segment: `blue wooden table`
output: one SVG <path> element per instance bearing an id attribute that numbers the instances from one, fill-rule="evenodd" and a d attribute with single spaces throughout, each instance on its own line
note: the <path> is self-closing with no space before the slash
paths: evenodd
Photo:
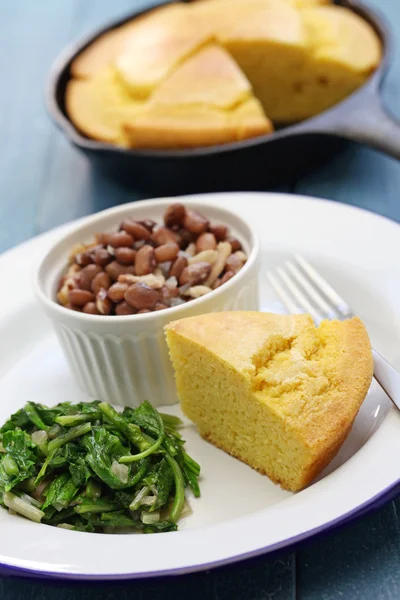
<path id="1" fill-rule="evenodd" d="M 0 8 L 0 137 L 2 147 L 0 171 L 0 252 L 61 223 L 141 196 L 131 191 L 123 190 L 98 174 L 94 175 L 86 159 L 68 144 L 47 118 L 43 103 L 43 88 L 51 62 L 66 44 L 111 19 L 125 15 L 145 0 L 22 0 L 17 2 L 2 0 Z M 47 600 L 52 598 L 80 600 L 143 599 L 161 600 L 170 598 L 224 600 L 312 600 L 382 600 L 400 598 L 400 501 L 394 501 L 375 513 L 291 551 L 269 558 L 262 558 L 213 572 L 161 581 L 94 585 L 68 584 L 0 578 L 0 600 Z M 400 221 L 400 163 L 371 150 L 354 145 L 332 162 L 311 175 L 280 188 L 282 190 L 319 196 L 363 207 Z M 369 0 L 385 14 L 393 28 L 398 45 L 394 63 L 384 89 L 385 103 L 400 117 L 400 0 Z"/>

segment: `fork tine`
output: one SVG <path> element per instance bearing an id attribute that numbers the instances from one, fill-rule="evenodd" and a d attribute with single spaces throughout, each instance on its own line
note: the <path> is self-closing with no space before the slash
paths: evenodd
<path id="1" fill-rule="evenodd" d="M 267 273 L 267 277 L 271 284 L 276 294 L 285 306 L 290 314 L 297 314 L 299 311 L 298 306 L 294 303 L 292 299 L 287 293 L 285 289 L 274 275 L 273 275 L 271 271 Z"/>
<path id="2" fill-rule="evenodd" d="M 319 310 L 323 312 L 325 316 L 329 319 L 334 319 L 338 317 L 334 309 L 330 306 L 319 292 L 317 288 L 310 284 L 310 283 L 302 273 L 296 265 L 289 261 L 287 261 L 286 264 L 287 268 L 303 289 L 315 304 Z"/>
<path id="3" fill-rule="evenodd" d="M 342 317 L 347 318 L 353 315 L 351 308 L 347 303 L 332 287 L 326 280 L 322 278 L 316 270 L 300 255 L 296 253 L 295 259 L 310 279 L 324 294 L 334 305 L 336 309 Z"/>
<path id="4" fill-rule="evenodd" d="M 300 288 L 292 281 L 284 270 L 280 266 L 277 270 L 280 277 L 284 282 L 287 287 L 299 305 L 303 308 L 305 312 L 309 313 L 312 317 L 314 321 L 319 322 L 321 321 L 321 315 L 316 311 L 314 307 L 309 301 Z"/>

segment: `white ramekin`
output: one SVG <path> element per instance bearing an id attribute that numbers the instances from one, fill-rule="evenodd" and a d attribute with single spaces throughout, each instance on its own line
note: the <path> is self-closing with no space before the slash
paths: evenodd
<path id="1" fill-rule="evenodd" d="M 170 309 L 138 315 L 124 316 L 99 316 L 86 314 L 63 308 L 56 301 L 57 284 L 66 267 L 68 255 L 74 244 L 91 241 L 95 233 L 114 230 L 124 218 L 142 219 L 149 218 L 161 223 L 166 207 L 175 200 L 171 199 L 141 201 L 115 207 L 84 219 L 71 231 L 62 237 L 48 252 L 39 265 L 35 277 L 35 288 L 37 296 L 45 312 L 52 321 L 58 338 L 76 381 L 90 396 L 119 405 L 136 406 L 146 399 L 156 406 L 177 403 L 174 379 L 163 329 L 166 324 L 177 319 L 209 312 L 233 310 L 259 310 L 258 278 L 260 247 L 257 237 L 247 223 L 240 217 L 222 207 L 201 202 L 195 202 L 181 198 L 183 204 L 201 212 L 214 223 L 222 223 L 228 226 L 232 234 L 240 240 L 249 258 L 246 264 L 238 274 L 218 289 L 207 295 Z"/>

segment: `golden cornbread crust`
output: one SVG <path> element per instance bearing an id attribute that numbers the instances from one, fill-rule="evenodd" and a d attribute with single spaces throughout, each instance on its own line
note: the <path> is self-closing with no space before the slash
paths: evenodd
<path id="1" fill-rule="evenodd" d="M 309 484 L 337 453 L 349 432 L 370 385 L 373 372 L 373 362 L 368 333 L 358 317 L 344 322 L 324 321 L 317 329 L 308 315 L 290 316 L 251 312 L 230 312 L 205 315 L 181 320 L 166 326 L 166 335 L 175 372 L 179 398 L 185 414 L 195 422 L 204 438 L 263 473 L 289 490 L 297 491 Z"/>
<path id="2" fill-rule="evenodd" d="M 142 27 L 146 27 L 148 21 L 156 22 L 181 9 L 177 4 L 171 4 L 166 6 L 162 6 L 140 16 L 124 24 L 101 35 L 78 55 L 73 61 L 71 65 L 71 75 L 75 78 L 86 79 L 102 72 L 104 68 L 109 68 L 117 59 L 124 50 L 127 42 L 131 36 L 136 30 L 140 31 Z"/>
<path id="3" fill-rule="evenodd" d="M 127 24 L 102 35 L 92 44 L 74 59 L 71 65 L 71 74 L 74 78 L 81 79 L 87 79 L 99 73 L 105 68 L 109 67 L 110 63 L 116 58 L 121 51 L 125 41 L 133 27 L 131 23 Z"/>

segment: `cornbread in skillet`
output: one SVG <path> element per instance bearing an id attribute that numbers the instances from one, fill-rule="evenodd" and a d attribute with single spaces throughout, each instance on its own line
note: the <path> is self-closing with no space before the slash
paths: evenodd
<path id="1" fill-rule="evenodd" d="M 291 316 L 252 312 L 226 312 L 192 317 L 171 323 L 166 328 L 166 337 L 176 377 L 177 388 L 183 412 L 196 424 L 202 436 L 217 446 L 265 474 L 288 490 L 297 491 L 308 485 L 336 454 L 349 432 L 370 385 L 373 372 L 373 363 L 369 338 L 363 323 L 357 318 L 345 321 L 323 321 L 317 329 L 309 315 Z"/>
<path id="2" fill-rule="evenodd" d="M 308 6 L 329 5 L 333 3 L 333 0 L 273 0 L 280 2 L 285 2 L 294 6 L 301 8 Z M 201 5 L 224 5 L 228 7 L 232 10 L 236 4 L 242 4 L 244 0 L 192 0 L 192 5 L 200 6 Z M 252 2 L 265 3 L 272 1 L 270 0 L 247 0 L 248 5 Z"/>
<path id="3" fill-rule="evenodd" d="M 143 26 L 147 19 L 151 19 L 152 22 L 161 21 L 165 18 L 164 14 L 168 15 L 175 11 L 181 10 L 181 5 L 177 4 L 170 4 L 170 5 L 159 7 L 128 22 L 99 36 L 96 40 L 81 52 L 73 61 L 71 65 L 71 75 L 76 78 L 85 79 L 93 76 L 114 63 L 118 56 L 124 51 L 126 42 L 135 31 Z"/>
<path id="4" fill-rule="evenodd" d="M 325 5 L 329 5 L 333 4 L 333 0 L 293 0 L 296 6 L 300 8 L 312 6 Z"/>
<path id="5" fill-rule="evenodd" d="M 66 109 L 69 116 L 80 130 L 90 137 L 96 139 L 122 146 L 128 145 L 127 139 L 124 134 L 122 124 L 134 118 L 142 107 L 142 102 L 133 102 L 125 88 L 120 82 L 114 70 L 109 67 L 89 79 L 74 79 L 69 83 L 66 93 Z"/>
<path id="6" fill-rule="evenodd" d="M 288 5 L 292 6 L 292 0 L 198 0 L 189 4 L 191 18 L 196 19 L 196 26 L 204 32 L 209 32 L 219 42 L 221 37 L 228 33 L 239 24 L 264 10 L 269 7 L 279 5 Z"/>
<path id="7" fill-rule="evenodd" d="M 244 102 L 234 110 L 228 111 L 219 110 L 211 106 L 197 107 L 189 106 L 177 107 L 153 106 L 144 111 L 129 124 L 125 123 L 125 131 L 130 147 L 145 148 L 160 148 L 158 149 L 202 147 L 238 141 L 270 132 L 272 127 L 266 118 L 259 102 L 255 99 L 251 99 Z"/>
<path id="8" fill-rule="evenodd" d="M 149 97 L 154 90 L 177 66 L 213 38 L 208 29 L 199 28 L 190 14 L 186 5 L 180 5 L 173 5 L 164 9 L 162 16 L 154 19 L 148 18 L 140 26 L 136 28 L 134 34 L 126 42 L 124 50 L 115 60 L 115 66 L 122 80 L 135 98 L 144 99 Z"/>
<path id="9" fill-rule="evenodd" d="M 134 31 L 135 23 L 129 22 L 127 24 L 112 30 L 102 35 L 92 44 L 74 59 L 71 65 L 71 74 L 74 78 L 85 79 L 92 77 L 110 65 L 113 61 L 122 51 L 124 42 L 128 37 L 131 31 Z"/>
<path id="10" fill-rule="evenodd" d="M 299 8 L 307 7 L 309 6 L 328 5 L 333 4 L 333 0 L 292 0 L 293 3 Z"/>
<path id="11" fill-rule="evenodd" d="M 268 117 L 276 124 L 289 124 L 312 117 L 342 100 L 363 84 L 381 61 L 380 42 L 370 24 L 348 9 L 336 6 L 319 6 L 299 9 L 281 0 L 276 0 L 255 11 L 219 36 L 219 40 L 232 56 L 247 76 L 253 87 L 255 96 L 259 99 Z"/>
<path id="12" fill-rule="evenodd" d="M 274 122 L 288 122 L 292 120 L 292 105 L 291 100 L 294 96 L 293 83 L 303 69 L 307 59 L 309 51 L 307 33 L 302 20 L 300 11 L 290 4 L 281 0 L 267 3 L 262 3 L 245 18 L 229 29 L 224 31 L 219 37 L 220 42 L 232 56 L 251 82 L 253 87 L 255 96 L 260 100 L 268 117 Z"/>
<path id="13" fill-rule="evenodd" d="M 309 58 L 297 80 L 298 86 L 290 101 L 291 105 L 288 114 L 294 121 L 308 118 L 325 110 L 346 98 L 363 84 L 380 63 L 382 50 L 379 39 L 370 24 L 348 9 L 338 6 L 320 6 L 302 10 L 302 19 L 308 35 L 311 52 Z M 281 121 L 287 117 L 283 113 Z"/>
<path id="14" fill-rule="evenodd" d="M 231 109 L 252 96 L 252 88 L 247 78 L 225 50 L 215 44 L 209 44 L 187 60 L 170 75 L 153 93 L 151 103 L 176 106 L 185 105 L 200 105 L 213 106 L 223 109 Z"/>
<path id="15" fill-rule="evenodd" d="M 381 61 L 381 47 L 379 38 L 369 23 L 349 9 L 329 4 L 328 0 L 195 0 L 191 2 L 172 3 L 153 10 L 101 36 L 75 59 L 71 66 L 72 77 L 67 86 L 67 109 L 70 119 L 86 136 L 112 143 L 130 145 L 134 148 L 189 148 L 231 142 L 272 132 L 272 124 L 287 125 L 312 117 L 336 104 L 361 86 Z M 77 85 L 82 79 L 94 85 Z M 232 106 L 226 104 L 226 97 L 232 98 Z M 212 56 L 216 62 L 213 70 L 210 65 Z"/>
<path id="16" fill-rule="evenodd" d="M 174 73 L 162 83 L 154 93 L 146 108 L 130 123 L 125 124 L 124 129 L 132 147 L 149 148 L 172 148 L 204 146 L 235 141 L 270 132 L 273 126 L 266 117 L 260 104 L 252 95 L 251 85 L 236 64 L 224 49 L 215 44 L 210 44 L 202 49 L 176 69 Z"/>

